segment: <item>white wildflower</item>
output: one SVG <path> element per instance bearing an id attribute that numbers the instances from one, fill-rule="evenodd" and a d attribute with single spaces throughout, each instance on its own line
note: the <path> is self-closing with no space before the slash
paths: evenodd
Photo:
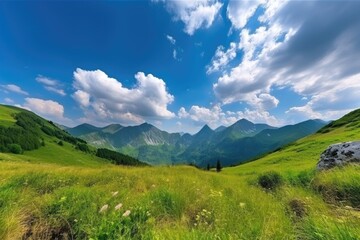
<path id="1" fill-rule="evenodd" d="M 107 203 L 106 205 L 102 206 L 100 210 L 99 209 L 99 213 L 103 213 L 104 212 L 108 209 L 109 205 Z"/>
<path id="2" fill-rule="evenodd" d="M 118 191 L 114 192 L 112 192 L 112 195 L 113 197 L 117 195 L 118 193 Z"/>
<path id="3" fill-rule="evenodd" d="M 130 210 L 126 210 L 123 215 L 123 217 L 128 217 L 130 215 L 131 211 Z"/>
<path id="4" fill-rule="evenodd" d="M 115 210 L 118 210 L 122 208 L 123 204 L 121 203 L 119 203 L 119 204 L 115 206 Z"/>

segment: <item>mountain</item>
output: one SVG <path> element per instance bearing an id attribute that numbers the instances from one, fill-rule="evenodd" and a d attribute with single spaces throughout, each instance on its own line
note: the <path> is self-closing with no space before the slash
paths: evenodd
<path id="1" fill-rule="evenodd" d="M 329 145 L 341 142 L 355 141 L 359 141 L 360 137 L 360 109 L 358 109 L 349 113 L 337 120 L 329 123 L 324 126 L 316 132 L 282 147 L 254 161 L 227 169 L 226 171 L 230 173 L 241 173 L 245 175 L 249 173 L 256 174 L 267 170 L 268 169 L 276 169 L 283 172 L 290 170 L 299 172 L 303 171 L 313 171 L 319 159 L 321 154 Z M 310 129 L 314 126 L 321 126 L 324 122 L 318 120 L 313 121 L 307 121 L 297 126 L 310 133 Z M 359 173 L 354 171 L 354 175 Z"/>
<path id="2" fill-rule="evenodd" d="M 75 136 L 86 135 L 86 134 L 94 132 L 100 130 L 100 128 L 98 128 L 92 125 L 85 123 L 82 124 L 77 126 L 73 128 L 67 128 L 66 131 L 72 135 Z"/>
<path id="3" fill-rule="evenodd" d="M 213 131 L 217 132 L 220 132 L 226 129 L 226 127 L 222 125 L 220 126 Z"/>
<path id="4" fill-rule="evenodd" d="M 170 133 L 163 131 L 148 123 L 144 123 L 140 125 L 126 127 L 115 124 L 110 125 L 103 128 L 99 128 L 86 124 L 81 125 L 72 129 L 68 129 L 69 132 L 97 147 L 103 147 L 115 150 L 124 153 L 153 165 L 164 164 L 193 163 L 197 165 L 205 166 L 209 163 L 213 164 L 220 158 L 224 166 L 231 165 L 251 159 L 267 152 L 275 150 L 280 147 L 317 131 L 326 124 L 319 120 L 311 120 L 294 125 L 277 128 L 264 124 L 255 124 L 245 119 L 241 119 L 229 127 L 220 127 L 215 130 L 211 129 L 208 125 L 204 125 L 199 132 L 193 135 L 188 134 Z"/>
<path id="5" fill-rule="evenodd" d="M 46 120 L 27 110 L 10 106 L 0 105 L 0 152 L 18 154 L 18 159 L 23 159 L 27 161 L 34 162 L 42 161 L 48 163 L 55 163 L 65 165 L 71 165 L 92 166 L 108 164 L 111 162 L 116 164 L 131 165 L 145 165 L 136 159 L 130 157 L 113 151 L 107 151 L 96 149 L 88 145 L 84 140 L 74 137 L 67 132 L 61 129 L 55 123 Z M 83 124 L 73 129 L 71 129 L 73 133 L 87 133 L 99 129 L 89 124 Z"/>
<path id="6" fill-rule="evenodd" d="M 229 165 L 239 163 L 259 156 L 268 152 L 273 151 L 283 146 L 306 136 L 314 133 L 324 126 L 325 122 L 318 120 L 310 120 L 293 125 L 289 125 L 276 129 L 266 129 L 251 137 L 247 137 L 234 140 L 229 139 L 221 142 L 217 147 L 212 149 L 210 153 L 221 159 L 224 163 L 222 164 Z"/>

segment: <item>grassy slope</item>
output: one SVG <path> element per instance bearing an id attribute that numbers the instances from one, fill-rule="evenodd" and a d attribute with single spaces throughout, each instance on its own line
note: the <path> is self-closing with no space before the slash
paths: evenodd
<path id="1" fill-rule="evenodd" d="M 234 167 L 226 168 L 223 172 L 234 174 L 246 175 L 259 173 L 264 171 L 275 170 L 281 172 L 290 172 L 314 169 L 319 159 L 321 153 L 331 144 L 347 141 L 354 141 L 360 139 L 360 128 L 356 127 L 351 127 L 343 126 L 326 133 L 318 133 L 301 139 L 277 152 L 272 153 L 258 160 Z"/>
<path id="2" fill-rule="evenodd" d="M 254 162 L 223 170 L 224 174 L 201 171 L 194 168 L 179 166 L 175 167 L 141 168 L 100 165 L 97 159 L 92 160 L 83 155 L 76 156 L 71 148 L 66 145 L 62 148 L 46 138 L 48 153 L 44 147 L 22 155 L 0 154 L 0 224 L 0 239 L 18 239 L 31 235 L 32 239 L 45 239 L 68 236 L 69 238 L 82 239 L 86 238 L 103 239 L 189 239 L 360 239 L 360 214 L 352 208 L 345 207 L 348 202 L 339 202 L 335 198 L 333 204 L 328 204 L 328 198 L 316 191 L 316 186 L 326 186 L 330 184 L 355 191 L 360 184 L 359 167 L 349 167 L 318 174 L 312 171 L 319 155 L 329 143 L 353 140 L 360 137 L 359 129 L 344 128 L 310 137 L 299 141 L 294 145 Z M 258 174 L 269 169 L 276 170 L 284 176 L 285 183 L 275 191 L 265 191 L 255 184 Z M 289 202 L 295 199 L 304 202 L 307 214 L 303 218 L 296 217 L 289 207 Z M 110 208 L 102 213 L 98 212 L 106 203 Z M 120 210 L 115 211 L 114 207 L 119 203 L 124 204 Z M 121 216 L 128 209 L 132 211 L 128 217 Z M 304 179 L 300 175 L 301 170 L 306 172 Z"/>
<path id="3" fill-rule="evenodd" d="M 5 126 L 5 127 L 12 126 L 16 121 L 13 117 L 12 115 L 18 113 L 19 111 L 17 109 L 9 107 L 7 107 L 0 105 L 0 125 Z"/>

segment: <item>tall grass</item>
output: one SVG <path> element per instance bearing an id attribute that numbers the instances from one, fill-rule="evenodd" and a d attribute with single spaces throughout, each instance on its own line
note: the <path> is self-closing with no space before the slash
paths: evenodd
<path id="1" fill-rule="evenodd" d="M 309 187 L 293 184 L 283 175 L 284 183 L 274 191 L 265 190 L 255 184 L 248 184 L 247 177 L 243 177 L 203 171 L 190 167 L 129 168 L 107 166 L 99 169 L 93 168 L 65 167 L 52 164 L 37 164 L 18 162 L 2 161 L 0 167 L 0 239 L 19 239 L 28 237 L 34 239 L 64 238 L 73 239 L 298 239 L 324 239 L 329 236 L 335 236 L 335 238 L 360 236 L 356 226 L 358 219 L 351 214 L 339 218 L 336 210 L 331 209 L 319 194 Z M 289 201 L 296 199 L 306 205 L 306 214 L 296 219 L 289 209 Z M 114 208 L 121 203 L 121 209 Z M 325 238 L 317 238 L 319 233 Z M 108 206 L 100 211 L 104 205 Z"/>

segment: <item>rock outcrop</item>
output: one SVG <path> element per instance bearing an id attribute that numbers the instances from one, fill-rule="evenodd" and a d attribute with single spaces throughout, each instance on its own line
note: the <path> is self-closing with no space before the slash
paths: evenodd
<path id="1" fill-rule="evenodd" d="M 350 163 L 355 163 L 360 164 L 360 141 L 357 141 L 353 142 L 348 142 L 335 144 L 331 145 L 322 153 L 319 161 L 317 165 L 317 169 L 320 170 L 324 170 L 332 168 L 336 166 L 342 166 L 346 165 Z"/>

